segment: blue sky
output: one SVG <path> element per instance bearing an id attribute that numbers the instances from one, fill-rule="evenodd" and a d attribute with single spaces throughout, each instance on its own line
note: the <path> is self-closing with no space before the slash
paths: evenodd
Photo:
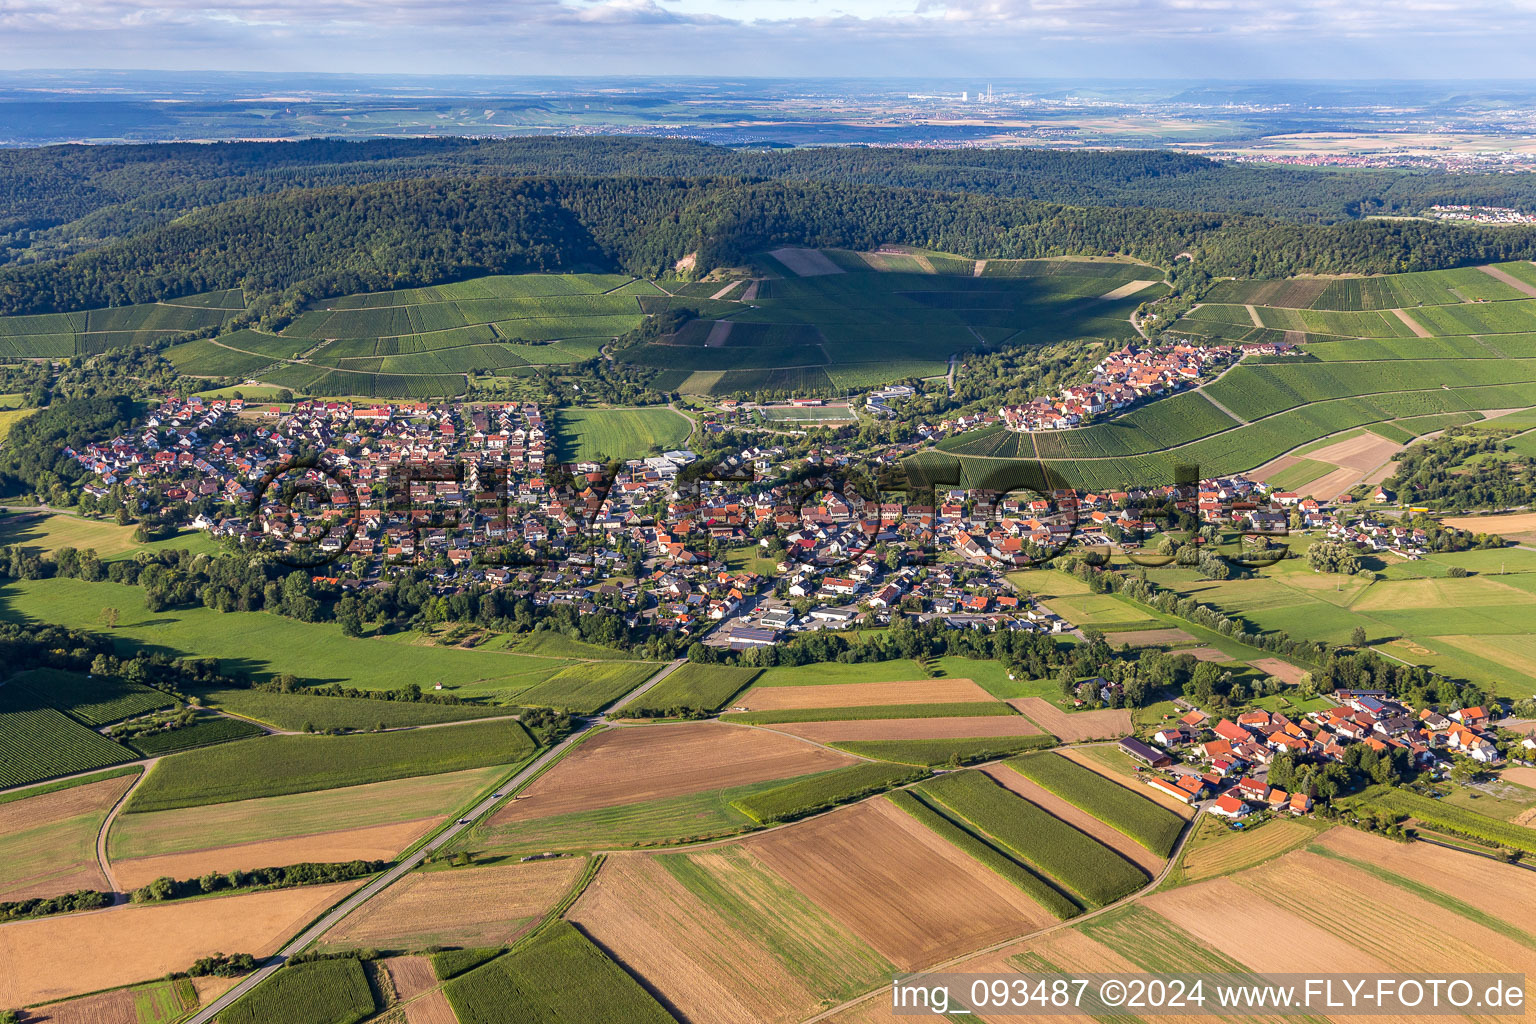
<path id="1" fill-rule="evenodd" d="M 521 74 L 878 75 L 1039 77 L 1416 78 L 1459 77 L 1528 79 L 1536 76 L 1536 0 L 225 0 L 0 0 L 0 68 L 42 67 Z"/>

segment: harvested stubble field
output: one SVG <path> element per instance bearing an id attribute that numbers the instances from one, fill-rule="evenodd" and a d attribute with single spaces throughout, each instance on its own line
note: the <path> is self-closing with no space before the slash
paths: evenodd
<path id="1" fill-rule="evenodd" d="M 1077 742 L 1087 740 L 1119 738 L 1131 734 L 1133 728 L 1129 711 L 1124 709 L 1109 709 L 1066 713 L 1040 697 L 1028 697 L 1007 702 L 1047 732 L 1066 742 Z"/>
<path id="2" fill-rule="evenodd" d="M 755 856 L 902 970 L 912 970 L 1053 922 L 1051 915 L 978 861 L 963 853 L 885 799 L 867 801 L 743 842 Z M 886 898 L 893 893 L 901 894 L 900 900 Z"/>
<path id="3" fill-rule="evenodd" d="M 808 899 L 739 843 L 688 854 L 610 856 L 569 917 L 646 981 L 688 1020 L 704 1024 L 732 1024 L 742 1021 L 782 1024 L 807 1017 L 831 1000 L 846 997 L 879 980 L 891 968 L 885 959 Z"/>
<path id="4" fill-rule="evenodd" d="M 405 1024 L 460 1024 L 442 990 L 436 990 L 424 994 L 404 1006 Z"/>
<path id="5" fill-rule="evenodd" d="M 118 815 L 109 836 L 109 855 L 113 860 L 152 857 L 300 837 L 311 840 L 329 834 L 422 820 L 447 813 L 488 787 L 505 770 L 492 767 L 293 795 L 246 800 L 210 806 Z"/>
<path id="6" fill-rule="evenodd" d="M 834 721 L 776 725 L 773 729 L 818 742 L 925 739 L 977 738 L 1042 734 L 1041 730 L 1022 715 L 989 715 L 977 717 L 953 717 Z"/>
<path id="7" fill-rule="evenodd" d="M 1299 684 L 1308 673 L 1306 670 L 1277 658 L 1252 659 L 1249 664 L 1254 668 L 1280 679 L 1284 682 L 1290 684 Z"/>
<path id="8" fill-rule="evenodd" d="M 140 986 L 118 989 L 59 1003 L 35 1008 L 25 1019 L 31 1024 L 171 1024 L 199 1005 L 198 991 L 190 979 L 180 979 L 175 981 L 163 980 Z"/>
<path id="9" fill-rule="evenodd" d="M 420 949 L 432 945 L 478 947 L 507 946 L 528 930 L 563 897 L 586 866 L 586 858 L 576 857 L 474 868 L 415 872 L 390 887 L 325 935 L 321 942 L 331 947 L 371 947 L 389 949 Z"/>
<path id="10" fill-rule="evenodd" d="M 507 823 L 683 795 L 811 773 L 849 765 L 855 760 L 794 738 L 757 729 L 705 722 L 615 728 L 585 740 L 525 789 L 518 798 L 500 808 L 489 821 L 491 828 Z"/>
<path id="11" fill-rule="evenodd" d="M 25 965 L 23 970 L 0 973 L 0 1005 L 21 1006 L 130 984 L 185 968 L 200 957 L 228 951 L 250 952 L 258 958 L 269 955 L 310 919 L 362 883 L 350 882 L 185 901 L 164 906 L 128 905 L 101 911 L 16 922 L 0 928 L 0 962 Z"/>
<path id="12" fill-rule="evenodd" d="M 1009 768 L 993 768 L 984 770 L 986 774 L 1001 785 L 1034 804 L 1051 815 L 1112 849 L 1142 869 L 1150 877 L 1155 877 L 1165 863 L 1165 859 L 1151 852 L 1107 824 Z"/>
<path id="13" fill-rule="evenodd" d="M 1317 834 L 1316 830 L 1300 822 L 1282 819 L 1240 832 L 1233 832 L 1225 827 L 1213 837 L 1197 842 L 1192 840 L 1182 859 L 1181 866 L 1186 877 L 1193 881 L 1221 876 L 1253 866 L 1305 843 Z"/>
<path id="14" fill-rule="evenodd" d="M 246 870 L 308 862 L 337 863 L 355 860 L 390 860 L 440 823 L 443 817 L 426 819 L 297 837 L 211 848 L 190 852 L 112 861 L 112 869 L 119 883 L 129 889 L 141 886 L 159 877 L 196 878 L 210 872 L 226 873 L 233 870 Z"/>
<path id="15" fill-rule="evenodd" d="M 888 705 L 942 704 L 972 702 L 981 703 L 992 702 L 994 698 L 971 680 L 946 678 L 902 681 L 793 686 L 755 686 L 736 701 L 737 705 L 756 711 L 808 708 L 833 708 Z"/>
<path id="16" fill-rule="evenodd" d="M 428 957 L 424 956 L 398 956 L 388 958 L 382 961 L 382 965 L 387 973 L 399 999 L 404 1000 L 412 999 L 437 986 L 438 980 Z"/>
<path id="17" fill-rule="evenodd" d="M 40 896 L 52 896 L 81 889 L 108 889 L 96 860 L 95 837 L 107 813 L 138 776 L 122 776 L 0 805 L 0 902 Z"/>

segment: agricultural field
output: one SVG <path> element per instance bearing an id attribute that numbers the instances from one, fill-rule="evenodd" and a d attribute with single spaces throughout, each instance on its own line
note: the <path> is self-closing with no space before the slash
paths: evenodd
<path id="1" fill-rule="evenodd" d="M 1126 318 L 1139 302 L 1162 292 L 1161 271 L 1143 265 L 1111 261 L 1071 260 L 997 261 L 981 278 L 957 272 L 972 262 L 938 255 L 900 256 L 783 249 L 761 260 L 777 276 L 762 282 L 752 303 L 725 301 L 673 337 L 616 353 L 621 361 L 672 369 L 662 386 L 703 395 L 769 391 L 829 394 L 843 388 L 872 386 L 905 378 L 943 375 L 951 354 L 1094 336 L 1115 344 L 1137 337 Z M 786 260 L 804 269 L 822 268 L 813 273 L 795 273 Z"/>
<path id="2" fill-rule="evenodd" d="M 641 712 L 664 713 L 681 709 L 718 710 L 757 678 L 759 670 L 724 666 L 689 663 L 681 666 L 640 697 L 624 706 L 625 712 Z"/>
<path id="3" fill-rule="evenodd" d="M 1128 836 L 1160 857 L 1168 857 L 1182 830 L 1182 820 L 1149 800 L 1078 765 L 1054 754 L 1047 753 L 1014 759 L 1006 763 L 1011 769 Z"/>
<path id="4" fill-rule="evenodd" d="M 445 993 L 459 1024 L 499 1024 L 506 1019 L 507 1006 L 514 1004 L 525 1019 L 546 1024 L 587 1024 L 594 1021 L 623 1021 L 627 1024 L 674 1024 L 674 1019 L 642 986 L 575 927 L 559 921 L 522 947 L 446 983 Z"/>
<path id="5" fill-rule="evenodd" d="M 163 980 L 37 1007 L 35 1020 L 60 1024 L 174 1024 L 200 1005 L 200 999 L 197 987 L 191 979 L 182 978 L 174 980 Z"/>
<path id="6" fill-rule="evenodd" d="M 547 679 L 515 694 L 516 703 L 536 707 L 553 707 L 579 714 L 592 714 L 612 703 L 641 684 L 659 669 L 654 663 L 618 661 L 576 663 L 564 668 Z"/>
<path id="7" fill-rule="evenodd" d="M 851 764 L 853 759 L 795 739 L 764 731 L 709 722 L 616 727 L 585 739 L 490 818 L 490 830 L 516 822 L 683 796 L 703 791 L 810 774 Z"/>
<path id="8" fill-rule="evenodd" d="M 563 408 L 557 411 L 553 420 L 555 451 L 561 462 L 628 460 L 684 447 L 693 428 L 692 423 L 680 413 L 666 406 L 634 409 Z"/>
<path id="9" fill-rule="evenodd" d="M 447 773 L 493 765 L 515 765 L 533 754 L 536 745 L 517 721 L 498 720 L 434 728 L 347 736 L 272 736 L 178 754 L 160 761 L 132 797 L 126 811 L 140 813 L 339 788 L 427 774 Z"/>
<path id="10" fill-rule="evenodd" d="M 1066 712 L 1041 697 L 1027 697 L 1008 702 L 1046 732 L 1065 742 L 1074 742 L 1097 739 L 1117 739 L 1133 732 L 1129 711 L 1124 709 Z"/>
<path id="11" fill-rule="evenodd" d="M 14 686 L 26 691 L 53 707 L 90 726 L 100 726 L 149 712 L 178 706 L 179 701 L 162 691 L 118 679 L 100 678 L 57 669 L 42 668 L 29 670 L 10 677 L 5 683 L 6 687 Z"/>
<path id="12" fill-rule="evenodd" d="M 88 726 L 49 705 L 37 694 L 18 685 L 0 686 L 0 788 L 21 785 L 123 763 L 137 759 L 135 753 L 101 735 Z"/>
<path id="13" fill-rule="evenodd" d="M 72 515 L 23 512 L 0 515 L 0 544 L 17 545 L 36 553 L 51 553 L 67 546 L 81 551 L 94 550 L 105 561 L 138 551 L 186 550 L 197 553 L 218 551 L 218 542 L 202 531 L 184 530 L 174 537 L 142 543 L 133 540 L 134 527 Z"/>
<path id="14" fill-rule="evenodd" d="M 334 853 L 336 839 L 403 824 L 423 830 L 488 788 L 507 771 L 500 766 L 456 772 L 414 776 L 386 782 L 159 811 L 119 814 L 109 834 L 108 853 L 113 863 L 297 839 L 317 850 L 322 846 Z M 346 856 L 305 856 L 298 860 L 348 860 L 361 854 Z"/>
<path id="15" fill-rule="evenodd" d="M 136 983 L 186 969 L 198 958 L 220 952 L 249 952 L 258 958 L 268 956 L 317 915 L 361 883 L 349 882 L 181 901 L 159 905 L 127 905 L 100 913 L 60 915 L 10 923 L 0 930 L 0 961 L 33 965 L 33 970 L 0 974 L 0 1006 L 23 1006 Z"/>
<path id="16" fill-rule="evenodd" d="M 154 343 L 190 331 L 219 326 L 244 309 L 244 301 L 238 289 L 152 303 L 75 312 L 0 317 L 0 358 L 65 358 Z"/>
<path id="17" fill-rule="evenodd" d="M 832 683 L 817 685 L 775 686 L 761 682 L 736 699 L 735 705 L 757 713 L 796 709 L 842 709 L 846 708 L 910 706 L 974 704 L 985 707 L 994 704 L 995 699 L 970 679 L 915 679 L 886 682 Z M 921 717 L 915 709 L 912 717 Z"/>
<path id="18" fill-rule="evenodd" d="M 956 847 L 886 799 L 879 797 L 740 842 L 741 847 L 901 970 L 912 970 L 1056 921 L 1056 916 L 992 869 Z M 901 893 L 899 901 L 885 898 L 892 893 Z"/>
<path id="19" fill-rule="evenodd" d="M 957 762 L 967 764 L 1007 757 L 1026 751 L 1050 747 L 1056 743 L 1054 737 L 1038 734 L 945 738 L 917 738 L 838 740 L 830 744 L 836 748 L 863 757 L 917 766 L 941 767 Z"/>
<path id="20" fill-rule="evenodd" d="M 587 867 L 587 858 L 572 857 L 519 864 L 412 872 L 324 935 L 320 942 L 327 948 L 374 948 L 394 950 L 421 950 L 431 946 L 466 947 L 507 947 L 535 926 L 568 892 Z"/>
<path id="21" fill-rule="evenodd" d="M 390 729 L 509 715 L 510 709 L 471 704 L 457 705 L 274 693 L 251 689 L 201 689 L 195 693 L 207 706 L 285 731 L 327 731 L 332 729 L 355 730 L 373 730 L 382 725 Z"/>
<path id="22" fill-rule="evenodd" d="M 95 839 L 109 811 L 136 780 L 138 775 L 125 775 L 0 804 L 0 902 L 37 897 L 47 897 L 82 889 L 105 889 L 109 886 L 97 863 Z"/>
<path id="23" fill-rule="evenodd" d="M 992 459 L 1039 457 L 1077 486 L 1096 489 L 1171 482 L 1175 463 L 1197 463 L 1206 475 L 1248 471 L 1285 455 L 1312 440 L 1367 425 L 1398 442 L 1478 416 L 1481 410 L 1526 408 L 1536 403 L 1535 300 L 1519 275 L 1529 273 L 1524 264 L 1357 279 L 1223 282 L 1176 326 L 1179 332 L 1221 342 L 1289 340 L 1300 345 L 1307 360 L 1281 357 L 1251 358 L 1201 389 L 1154 401 L 1118 417 L 1073 430 L 1018 434 L 994 426 L 947 438 L 939 446 L 959 459 L 967 480 L 982 481 Z M 1308 486 L 1324 474 L 1302 461 L 1282 468 L 1281 486 Z"/>
<path id="24" fill-rule="evenodd" d="M 724 1024 L 747 1020 L 778 1024 L 800 1020 L 829 1002 L 851 996 L 876 983 L 892 968 L 887 960 L 740 843 L 691 853 L 611 855 L 569 915 L 571 920 L 643 978 L 688 1020 Z"/>
<path id="25" fill-rule="evenodd" d="M 941 707 L 958 711 L 957 715 L 938 717 L 909 717 L 913 710 L 907 706 L 891 709 L 856 709 L 891 711 L 890 717 L 863 717 L 853 716 L 831 720 L 821 717 L 813 717 L 806 721 L 776 725 L 775 730 L 822 743 L 837 743 L 854 741 L 951 740 L 1045 737 L 1037 726 L 1022 715 L 1003 713 L 978 715 L 959 709 L 990 707 L 985 705 L 946 705 Z M 787 712 L 779 714 L 810 714 Z"/>
<path id="26" fill-rule="evenodd" d="M 1195 833 L 1184 848 L 1178 870 L 1183 881 L 1197 881 L 1227 875 L 1259 864 L 1304 845 L 1318 837 L 1319 829 L 1311 821 L 1279 819 L 1237 830 L 1211 816 L 1200 821 Z"/>
<path id="27" fill-rule="evenodd" d="M 218 1018 L 221 1024 L 260 1024 L 279 1019 L 296 1024 L 354 1024 L 375 1013 L 377 1005 L 361 961 L 353 957 L 285 966 L 221 1013 Z"/>
<path id="28" fill-rule="evenodd" d="M 979 771 L 951 773 L 919 787 L 919 793 L 936 801 L 975 830 L 988 836 L 1032 868 L 1068 888 L 1088 908 L 1109 904 L 1145 885 L 1149 877 L 1118 853 L 1024 799 Z"/>
<path id="29" fill-rule="evenodd" d="M 759 824 L 769 824 L 797 819 L 866 796 L 916 781 L 927 774 L 926 770 L 882 762 L 865 762 L 810 777 L 752 794 L 734 802 L 734 806 Z"/>
<path id="30" fill-rule="evenodd" d="M 141 589 L 124 585 L 59 578 L 9 582 L 0 592 L 0 615 L 10 619 L 34 619 L 86 630 L 98 630 L 101 609 L 106 605 L 120 609 L 120 620 L 111 634 L 126 653 L 144 646 L 176 656 L 196 656 L 232 660 L 259 682 L 285 672 L 317 685 L 334 682 L 366 689 L 398 689 L 414 683 L 426 689 L 439 680 L 450 695 L 496 698 L 525 688 L 558 672 L 570 663 L 551 658 L 523 658 L 512 652 L 417 645 L 418 637 L 347 638 L 334 623 L 311 624 L 263 612 L 219 612 L 201 607 L 148 612 Z"/>

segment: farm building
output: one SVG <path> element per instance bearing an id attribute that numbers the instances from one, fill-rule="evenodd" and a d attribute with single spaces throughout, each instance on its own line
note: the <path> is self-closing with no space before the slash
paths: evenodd
<path id="1" fill-rule="evenodd" d="M 1172 764 L 1172 759 L 1167 753 L 1140 740 L 1133 737 L 1126 737 L 1119 741 L 1120 749 L 1135 759 L 1153 767 L 1162 767 Z"/>

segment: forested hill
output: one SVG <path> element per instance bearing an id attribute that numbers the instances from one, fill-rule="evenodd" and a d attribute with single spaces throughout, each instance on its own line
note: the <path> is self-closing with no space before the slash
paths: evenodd
<path id="1" fill-rule="evenodd" d="M 498 140 L 447 139 L 51 147 L 0 151 L 0 262 L 64 255 L 168 222 L 190 210 L 283 190 L 426 178 L 584 175 L 709 178 L 862 184 L 953 191 L 1066 204 L 1248 213 L 1306 222 L 1332 222 L 1377 213 L 1413 213 L 1435 203 L 1472 203 L 1536 209 L 1536 174 L 1466 175 L 1419 171 L 1309 168 L 1219 163 L 1201 157 L 1160 151 L 936 150 L 835 147 L 765 152 L 741 151 L 680 140 L 617 138 L 545 138 Z"/>
<path id="2" fill-rule="evenodd" d="M 0 267 L 0 313 L 59 311 L 151 301 L 223 288 L 244 287 L 249 296 L 286 292 L 290 300 L 430 283 L 483 273 L 620 269 L 639 275 L 659 275 L 688 253 L 697 252 L 699 269 L 738 262 L 752 252 L 784 244 L 871 249 L 885 243 L 911 244 L 974 257 L 1023 258 L 1073 254 L 1126 254 L 1166 266 L 1188 252 L 1200 273 L 1213 276 L 1276 277 L 1302 273 L 1385 273 L 1536 257 L 1534 229 L 1487 229 L 1414 221 L 1359 221 L 1317 226 L 1255 217 L 1132 208 L 1078 207 L 973 194 L 847 184 L 634 177 L 474 178 L 414 180 L 288 191 L 230 202 L 186 215 L 174 222 L 68 259 Z"/>

